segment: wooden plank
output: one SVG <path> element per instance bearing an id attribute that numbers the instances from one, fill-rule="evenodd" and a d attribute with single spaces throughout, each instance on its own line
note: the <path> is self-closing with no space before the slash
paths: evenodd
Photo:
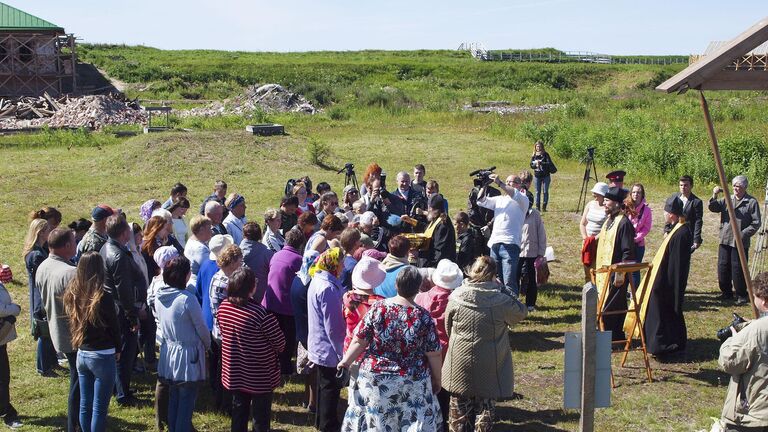
<path id="1" fill-rule="evenodd" d="M 708 103 L 704 95 L 703 91 L 700 91 L 700 104 L 704 113 L 705 121 L 712 148 L 721 187 L 725 196 L 724 202 L 726 203 L 727 211 L 730 219 L 730 223 L 743 274 L 748 292 L 748 299 L 752 307 L 755 319 L 760 318 L 760 313 L 754 302 L 754 294 L 751 277 L 748 266 L 746 252 L 743 243 L 741 231 L 735 212 L 724 170 L 718 143 L 710 113 Z"/>
<path id="2" fill-rule="evenodd" d="M 735 60 L 757 47 L 768 39 L 768 17 L 766 17 L 711 54 L 704 57 L 656 87 L 657 90 L 669 93 L 687 89 L 695 89 L 699 88 L 712 77 L 716 75 Z M 768 82 L 768 75 L 764 79 Z"/>
<path id="3" fill-rule="evenodd" d="M 768 71 L 749 70 L 722 70 L 701 84 L 700 89 L 703 90 L 768 90 Z"/>
<path id="4" fill-rule="evenodd" d="M 595 355 L 596 353 L 597 309 L 597 290 L 594 284 L 588 283 L 584 285 L 582 296 L 582 383 L 581 410 L 579 429 L 580 432 L 594 432 L 595 393 L 596 365 Z"/>

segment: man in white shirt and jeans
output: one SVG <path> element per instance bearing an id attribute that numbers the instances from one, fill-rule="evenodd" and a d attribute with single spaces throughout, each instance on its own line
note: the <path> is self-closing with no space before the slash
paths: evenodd
<path id="1" fill-rule="evenodd" d="M 496 174 L 491 174 L 490 179 L 497 184 L 506 194 L 494 197 L 486 197 L 486 187 L 482 188 L 478 195 L 477 204 L 494 211 L 494 216 L 492 230 L 488 243 L 491 258 L 497 263 L 498 277 L 513 295 L 519 296 L 519 288 L 516 274 L 520 251 L 520 243 L 522 227 L 529 204 L 527 196 L 519 190 L 522 186 L 522 180 L 514 174 L 507 177 L 506 182 L 502 182 Z"/>

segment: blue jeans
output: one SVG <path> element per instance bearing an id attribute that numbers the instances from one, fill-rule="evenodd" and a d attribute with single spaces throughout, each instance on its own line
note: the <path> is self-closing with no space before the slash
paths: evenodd
<path id="1" fill-rule="evenodd" d="M 80 425 L 83 432 L 101 432 L 106 430 L 106 424 L 107 414 L 116 375 L 116 363 L 114 354 L 101 354 L 93 352 L 79 350 L 77 356 L 77 368 L 79 376 L 80 394 Z"/>
<path id="2" fill-rule="evenodd" d="M 645 246 L 636 246 L 636 262 L 640 263 L 643 259 L 645 250 Z M 640 279 L 641 279 L 639 271 L 632 273 L 632 277 L 636 287 L 639 289 Z"/>
<path id="3" fill-rule="evenodd" d="M 170 387 L 168 411 L 168 432 L 186 432 L 192 430 L 192 415 L 194 410 L 198 388 L 198 382 L 170 381 L 168 383 Z"/>
<path id="4" fill-rule="evenodd" d="M 535 177 L 535 181 L 536 195 L 535 204 L 537 209 L 540 208 L 541 198 L 542 190 L 544 195 L 543 200 L 543 204 L 546 209 L 548 203 L 549 193 L 549 188 L 551 180 L 551 176 L 547 175 L 546 177 Z"/>
<path id="5" fill-rule="evenodd" d="M 36 364 L 37 372 L 41 374 L 46 373 L 50 373 L 58 363 L 58 359 L 51 338 L 40 336 L 37 341 Z"/>
<path id="6" fill-rule="evenodd" d="M 492 245 L 491 250 L 491 258 L 497 263 L 497 274 L 502 283 L 517 297 L 519 296 L 519 288 L 517 278 L 517 269 L 520 252 L 520 246 L 513 244 L 507 244 L 497 243 Z"/>

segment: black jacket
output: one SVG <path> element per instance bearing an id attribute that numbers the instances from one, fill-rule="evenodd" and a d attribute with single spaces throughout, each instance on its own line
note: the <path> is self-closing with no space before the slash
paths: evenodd
<path id="1" fill-rule="evenodd" d="M 146 290 L 143 278 L 133 259 L 129 250 L 110 237 L 100 252 L 105 264 L 105 288 L 115 299 L 115 303 L 132 325 L 137 323 L 137 310 L 136 303 L 140 289 Z"/>
<path id="2" fill-rule="evenodd" d="M 444 221 L 440 222 L 434 230 L 430 245 L 426 255 L 423 267 L 436 267 L 438 263 L 441 259 L 447 259 L 453 262 L 456 262 L 456 241 L 455 230 L 450 218 L 446 217 Z"/>
<path id="3" fill-rule="evenodd" d="M 551 173 L 551 167 L 554 165 L 548 153 L 544 152 L 540 155 L 533 155 L 531 159 L 530 166 L 534 171 L 534 176 L 541 178 L 549 176 Z M 536 161 L 541 161 L 541 163 L 537 165 Z"/>
<path id="4" fill-rule="evenodd" d="M 398 190 L 389 193 L 388 196 L 390 203 L 387 207 L 388 212 L 391 214 L 400 216 L 405 215 L 409 215 L 411 210 L 416 203 L 421 203 L 426 210 L 426 200 L 423 194 L 413 188 L 410 188 L 407 199 L 403 199 Z"/>
<path id="5" fill-rule="evenodd" d="M 703 204 L 702 200 L 692 193 L 691 193 L 690 197 L 683 210 L 685 219 L 690 225 L 689 225 L 693 232 L 693 242 L 702 245 L 702 237 L 701 237 L 703 221 Z M 676 195 L 679 199 L 681 195 L 679 192 Z"/>

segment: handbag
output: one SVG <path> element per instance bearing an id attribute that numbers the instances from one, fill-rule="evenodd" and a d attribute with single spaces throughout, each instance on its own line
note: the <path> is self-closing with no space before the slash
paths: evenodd
<path id="1" fill-rule="evenodd" d="M 0 326 L 0 341 L 4 341 L 15 327 L 14 323 L 8 320 L 2 320 L 2 324 Z"/>
<path id="2" fill-rule="evenodd" d="M 550 270 L 549 270 L 547 261 L 545 257 L 541 256 L 536 258 L 534 262 L 534 266 L 536 275 L 536 280 L 537 286 L 541 286 L 547 283 L 548 279 L 550 275 Z"/>
<path id="3" fill-rule="evenodd" d="M 558 171 L 556 166 L 552 160 L 550 159 L 549 167 L 548 172 L 549 170 L 549 174 L 554 174 Z"/>
<path id="4" fill-rule="evenodd" d="M 50 338 L 50 332 L 48 323 L 47 319 L 41 319 L 32 317 L 32 335 L 35 340 L 39 339 L 41 337 Z"/>

